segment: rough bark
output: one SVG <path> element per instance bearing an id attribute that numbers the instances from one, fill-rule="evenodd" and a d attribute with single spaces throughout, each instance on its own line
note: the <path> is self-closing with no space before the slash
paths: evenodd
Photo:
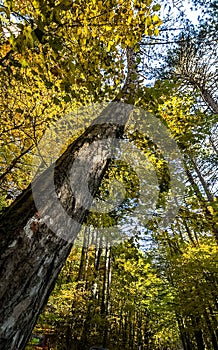
<path id="1" fill-rule="evenodd" d="M 130 106 L 123 105 L 123 109 L 116 112 L 113 104 L 108 106 L 100 117 L 87 129 L 85 133 L 76 140 L 58 160 L 55 167 L 55 181 L 56 191 L 60 198 L 62 205 L 69 216 L 77 221 L 79 225 L 74 225 L 66 234 L 67 239 L 63 239 L 64 236 L 57 235 L 46 225 L 45 216 L 52 208 L 52 199 L 53 193 L 49 193 L 52 181 L 50 168 L 41 175 L 35 182 L 33 187 L 42 199 L 40 208 L 36 208 L 33 198 L 33 192 L 30 185 L 5 212 L 1 217 L 0 230 L 1 243 L 0 248 L 1 259 L 0 264 L 0 278 L 2 282 L 0 288 L 0 302 L 1 306 L 0 325 L 0 349 L 9 350 L 20 350 L 24 349 L 36 321 L 53 288 L 58 275 L 70 251 L 74 241 L 86 216 L 87 210 L 81 205 L 82 197 L 85 201 L 83 188 L 77 190 L 77 197 L 73 196 L 68 177 L 73 181 L 79 176 L 77 172 L 70 174 L 72 164 L 80 152 L 86 161 L 88 158 L 89 170 L 86 175 L 90 191 L 93 197 L 97 191 L 102 178 L 107 168 L 108 162 L 107 155 L 109 151 L 111 140 L 120 136 L 130 111 Z M 102 139 L 109 140 L 106 148 L 104 143 L 99 144 L 97 156 L 95 152 L 90 151 L 89 144 Z M 53 213 L 57 219 L 61 221 L 61 213 L 57 211 Z M 87 197 L 87 208 L 92 204 Z M 110 117 L 113 113 L 114 119 Z M 49 194 L 51 198 L 48 202 Z"/>

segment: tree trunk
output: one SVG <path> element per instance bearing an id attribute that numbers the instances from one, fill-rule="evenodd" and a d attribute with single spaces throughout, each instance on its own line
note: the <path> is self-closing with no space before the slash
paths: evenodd
<path id="1" fill-rule="evenodd" d="M 213 325 L 208 314 L 208 312 L 209 311 L 205 310 L 204 314 L 206 322 L 210 336 L 212 345 L 213 345 L 213 350 L 218 350 L 218 343 L 216 337 L 215 331 L 217 328 L 218 327 L 214 328 L 213 329 Z"/>
<path id="2" fill-rule="evenodd" d="M 108 335 L 109 329 L 108 331 L 109 326 L 108 317 L 110 313 L 110 298 L 111 278 L 111 250 L 110 245 L 109 247 L 107 243 L 106 249 L 105 264 L 105 274 L 104 279 L 105 279 L 104 283 L 105 287 L 105 305 L 104 309 L 105 317 L 105 322 L 103 334 L 103 347 L 105 347 L 106 349 L 108 339 Z"/>
<path id="3" fill-rule="evenodd" d="M 209 137 L 210 144 L 212 147 L 217 157 L 218 157 L 218 149 L 211 135 Z"/>
<path id="4" fill-rule="evenodd" d="M 203 334 L 200 323 L 200 317 L 196 317 L 192 319 L 192 324 L 195 330 L 194 329 L 194 334 L 197 345 L 197 349 L 200 350 L 205 350 L 205 347 L 203 339 Z"/>
<path id="5" fill-rule="evenodd" d="M 109 151 L 112 140 L 121 136 L 125 124 L 128 118 L 131 107 L 124 103 L 121 110 L 120 104 L 111 103 L 93 124 L 88 128 L 85 133 L 76 140 L 57 161 L 55 167 L 55 178 L 56 194 L 51 190 L 52 176 L 51 167 L 35 180 L 33 188 L 37 194 L 37 198 L 41 198 L 41 206 L 36 208 L 33 197 L 33 192 L 30 185 L 2 215 L 0 227 L 0 236 L 1 240 L 0 251 L 1 256 L 0 273 L 1 284 L 0 289 L 0 302 L 2 306 L 0 318 L 0 349 L 9 350 L 19 350 L 24 349 L 35 323 L 53 288 L 58 275 L 71 249 L 73 243 L 87 214 L 87 210 L 80 203 L 86 203 L 86 208 L 90 208 L 91 202 L 88 194 L 84 193 L 82 186 L 77 189 L 77 194 L 74 198 L 68 178 L 75 183 L 80 175 L 80 169 L 71 175 L 70 171 L 74 160 L 81 154 L 84 161 L 88 162 L 88 170 L 85 175 L 89 186 L 90 193 L 95 196 L 102 178 L 107 168 Z M 66 224 L 65 231 L 62 227 L 63 218 L 61 216 L 62 212 L 55 208 L 53 200 L 58 196 L 70 219 Z M 51 211 L 56 224 L 61 234 L 54 233 L 46 224 L 49 212 Z M 98 152 L 91 150 L 88 146 L 94 142 L 102 139 L 107 140 L 108 145 L 98 142 Z M 76 225 L 70 226 L 72 218 L 76 221 Z"/>
<path id="6" fill-rule="evenodd" d="M 212 231 L 217 242 L 218 244 L 218 226 L 216 222 L 214 222 L 214 218 L 213 216 L 207 207 L 207 204 L 197 184 L 196 184 L 194 179 L 186 163 L 184 163 L 187 176 L 189 181 L 192 186 L 201 206 L 202 210 L 207 218 L 211 221 L 211 231 Z"/>
<path id="7" fill-rule="evenodd" d="M 197 345 L 197 349 L 200 350 L 205 350 L 205 346 L 204 345 L 202 331 L 200 330 L 196 331 L 195 332 L 195 337 Z"/>
<path id="8" fill-rule="evenodd" d="M 200 86 L 199 88 L 200 88 L 201 95 L 203 99 L 207 104 L 213 113 L 218 114 L 218 104 L 213 97 L 210 92 L 206 89 L 204 87 Z"/>
<path id="9" fill-rule="evenodd" d="M 87 230 L 85 228 L 84 233 L 83 243 L 82 250 L 80 259 L 80 263 L 78 275 L 76 281 L 77 282 L 83 281 L 82 280 L 82 279 L 84 271 L 85 260 L 86 252 L 87 248 L 86 239 Z M 78 286 L 80 285 L 78 284 L 77 284 Z"/>
<path id="10" fill-rule="evenodd" d="M 209 189 L 207 184 L 202 174 L 195 161 L 190 154 L 188 156 L 190 160 L 192 165 L 193 165 L 194 169 L 195 170 L 197 174 L 201 184 L 203 188 L 205 193 L 208 200 L 208 201 L 212 203 L 214 200 L 213 196 Z"/>

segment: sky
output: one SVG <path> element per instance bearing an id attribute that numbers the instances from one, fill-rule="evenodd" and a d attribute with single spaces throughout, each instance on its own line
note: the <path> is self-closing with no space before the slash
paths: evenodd
<path id="1" fill-rule="evenodd" d="M 195 26 L 198 22 L 198 16 L 201 15 L 201 11 L 200 10 L 196 11 L 192 11 L 190 10 L 191 6 L 192 5 L 188 2 L 190 1 L 185 0 L 183 3 L 183 7 L 185 11 L 186 16 L 187 14 L 188 19 L 190 19 Z"/>

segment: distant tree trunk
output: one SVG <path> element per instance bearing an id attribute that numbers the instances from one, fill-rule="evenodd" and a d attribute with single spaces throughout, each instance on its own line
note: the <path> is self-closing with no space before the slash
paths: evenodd
<path id="1" fill-rule="evenodd" d="M 215 330 L 216 332 L 217 327 L 215 328 L 213 328 L 213 325 L 207 312 L 207 310 L 205 310 L 204 314 L 206 321 L 206 322 L 208 329 L 211 339 L 212 345 L 213 343 L 213 348 L 214 350 L 218 350 L 218 343 L 216 337 Z"/>
<path id="2" fill-rule="evenodd" d="M 95 299 L 99 299 L 99 273 L 101 258 L 103 250 L 102 245 L 102 237 L 100 237 L 100 240 L 99 245 L 98 247 L 96 242 L 96 246 L 95 256 L 94 267 L 94 281 L 93 294 L 93 298 Z"/>
<path id="3" fill-rule="evenodd" d="M 180 315 L 177 314 L 176 316 L 179 329 L 180 333 L 181 340 L 183 345 L 184 350 L 188 350 L 190 349 L 189 347 L 188 349 L 186 336 L 184 328 Z"/>
<path id="4" fill-rule="evenodd" d="M 194 332 L 197 345 L 197 349 L 200 350 L 205 350 L 205 348 L 203 340 L 202 330 L 199 330 Z"/>
<path id="5" fill-rule="evenodd" d="M 0 349 L 9 350 L 19 350 L 24 349 L 35 323 L 53 288 L 58 275 L 67 257 L 71 250 L 72 244 L 76 237 L 88 211 L 80 205 L 82 196 L 84 197 L 83 189 L 78 189 L 77 199 L 73 197 L 71 188 L 67 178 L 70 176 L 72 182 L 79 174 L 69 174 L 73 162 L 80 151 L 85 161 L 89 161 L 89 171 L 87 175 L 87 180 L 90 186 L 90 192 L 94 197 L 108 165 L 107 155 L 109 151 L 104 145 L 98 144 L 98 157 L 87 146 L 93 142 L 103 139 L 108 141 L 108 147 L 110 148 L 111 139 L 118 138 L 122 135 L 124 125 L 130 112 L 130 106 L 123 105 L 123 109 L 116 112 L 113 104 L 107 107 L 102 115 L 96 120 L 96 124 L 89 127 L 85 133 L 76 140 L 56 162 L 55 175 L 56 192 L 60 194 L 60 199 L 69 216 L 79 223 L 68 233 L 72 238 L 68 241 L 54 233 L 43 221 L 44 213 L 53 208 L 52 200 L 48 202 L 44 199 L 54 194 L 50 192 L 51 176 L 50 169 L 44 172 L 36 181 L 34 185 L 42 199 L 42 206 L 39 211 L 35 206 L 30 185 L 5 212 L 1 217 L 0 230 L 0 237 L 1 241 L 0 248 L 1 259 L 0 266 L 0 304 L 2 305 L 0 319 Z M 119 115 L 122 120 L 118 120 L 119 126 L 116 121 L 107 123 L 108 117 L 110 121 L 111 113 L 119 119 Z M 54 216 L 61 219 L 60 212 L 54 212 Z M 87 197 L 87 208 L 91 204 Z"/>
<path id="6" fill-rule="evenodd" d="M 218 149 L 212 137 L 210 135 L 209 140 L 211 145 L 213 149 L 217 156 L 218 156 Z"/>
<path id="7" fill-rule="evenodd" d="M 213 113 L 218 114 L 218 104 L 215 100 L 211 94 L 208 90 L 201 86 L 199 87 L 200 89 L 201 95 L 203 99 L 209 107 Z"/>
<path id="8" fill-rule="evenodd" d="M 110 310 L 110 298 L 111 278 L 111 248 L 107 245 L 106 249 L 105 264 L 104 286 L 104 293 L 105 297 L 104 299 L 105 303 L 104 310 L 105 320 L 105 324 L 103 336 L 103 347 L 107 348 L 106 347 L 107 345 L 108 333 L 108 329 L 109 325 L 108 321 L 108 317 Z"/>
<path id="9" fill-rule="evenodd" d="M 78 282 L 82 281 L 84 271 L 85 259 L 87 248 L 87 240 L 86 233 L 87 235 L 87 231 L 85 228 L 84 232 L 83 243 L 81 255 L 80 259 L 80 263 L 78 275 L 76 281 Z M 77 284 L 78 286 L 80 285 L 78 284 Z"/>
<path id="10" fill-rule="evenodd" d="M 189 153 L 189 157 L 192 165 L 193 165 L 194 169 L 195 170 L 197 174 L 201 184 L 207 197 L 208 201 L 212 203 L 214 201 L 213 196 L 209 189 L 207 184 L 200 170 L 192 156 Z"/>
<path id="11" fill-rule="evenodd" d="M 183 223 L 186 230 L 188 236 L 190 240 L 191 243 L 192 241 L 192 244 L 196 244 L 196 243 L 192 235 L 192 233 L 188 225 L 187 226 L 187 221 L 183 219 Z"/>
<path id="12" fill-rule="evenodd" d="M 68 324 L 66 330 L 66 350 L 71 350 L 72 346 L 72 332 L 70 324 Z"/>
<path id="13" fill-rule="evenodd" d="M 205 216 L 211 220 L 211 231 L 212 231 L 217 242 L 218 244 L 218 226 L 216 222 L 214 222 L 214 218 L 207 206 L 207 204 L 197 184 L 196 184 L 192 174 L 189 169 L 187 164 L 185 164 L 186 173 L 189 181 L 192 186 L 197 198 L 198 198 L 200 204 L 203 212 L 204 212 Z"/>
<path id="14" fill-rule="evenodd" d="M 197 349 L 200 350 L 205 350 L 205 347 L 203 339 L 203 334 L 200 324 L 200 317 L 193 317 L 192 319 L 192 323 L 195 330 L 194 329 L 194 334 L 197 345 Z"/>

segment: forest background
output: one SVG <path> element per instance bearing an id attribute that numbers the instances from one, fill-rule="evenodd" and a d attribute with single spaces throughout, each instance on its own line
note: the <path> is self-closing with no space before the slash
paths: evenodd
<path id="1" fill-rule="evenodd" d="M 217 96 L 217 29 L 218 1 L 193 0 L 184 5 L 181 1 L 165 2 L 110 0 L 101 1 L 41 0 L 7 0 L 0 3 L 0 49 L 1 99 L 0 147 L 1 269 L 1 349 L 24 349 L 29 341 L 27 349 L 40 347 L 40 342 L 51 349 L 87 349 L 95 344 L 112 349 L 150 350 L 161 349 L 207 350 L 218 349 L 217 251 L 218 235 L 218 212 L 217 159 L 218 155 L 217 124 L 218 107 Z M 127 200 L 110 215 L 84 214 L 81 220 L 83 226 L 73 243 L 59 238 L 47 228 L 33 203 L 31 185 L 37 150 L 46 131 L 52 130 L 50 149 L 56 150 L 56 143 L 61 142 L 60 155 L 52 154 L 57 162 L 57 190 L 65 210 L 72 204 L 72 196 L 63 179 L 68 170 L 64 157 L 78 147 L 82 148 L 84 140 L 95 139 L 96 135 L 114 135 L 122 132 L 107 124 L 99 128 L 90 126 L 93 116 L 88 106 L 94 106 L 94 117 L 98 117 L 95 106 L 110 106 L 111 101 L 124 102 L 149 112 L 168 129 L 179 149 L 183 165 L 185 191 L 179 199 L 178 211 L 167 227 L 163 228 L 160 223 L 166 209 L 166 201 L 171 192 L 168 164 L 157 144 L 147 136 L 127 129 L 123 135 L 142 151 L 154 169 L 158 183 L 159 195 L 152 213 L 142 212 L 142 224 L 134 226 L 131 237 L 115 245 L 99 233 L 99 226 L 106 225 L 113 236 L 115 223 L 127 224 L 130 216 L 139 202 L 140 192 L 139 179 L 130 164 L 112 160 L 105 166 L 102 159 L 89 174 L 96 177 L 92 192 L 98 200 L 114 200 L 120 188 L 118 182 L 125 188 Z M 38 152 L 41 174 L 48 166 L 46 156 Z M 67 122 L 60 127 L 60 120 L 67 115 Z"/>

